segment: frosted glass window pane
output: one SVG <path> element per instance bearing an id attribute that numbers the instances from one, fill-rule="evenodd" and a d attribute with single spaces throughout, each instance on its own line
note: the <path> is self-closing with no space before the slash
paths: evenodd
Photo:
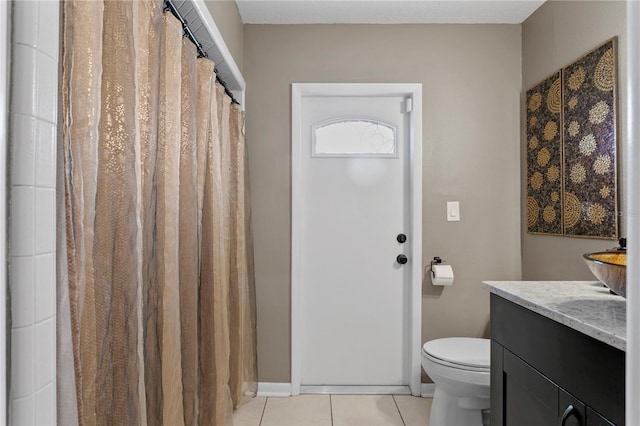
<path id="1" fill-rule="evenodd" d="M 395 128 L 379 122 L 357 119 L 341 121 L 315 127 L 315 142 L 314 153 L 321 155 L 331 155 L 368 154 L 388 156 L 396 154 L 396 145 Z"/>

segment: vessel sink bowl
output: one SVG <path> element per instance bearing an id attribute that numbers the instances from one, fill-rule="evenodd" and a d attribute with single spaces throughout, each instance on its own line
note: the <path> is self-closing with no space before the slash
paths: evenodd
<path id="1" fill-rule="evenodd" d="M 626 251 L 612 251 L 610 252 L 600 252 L 584 254 L 583 257 L 593 275 L 615 293 L 626 298 Z"/>

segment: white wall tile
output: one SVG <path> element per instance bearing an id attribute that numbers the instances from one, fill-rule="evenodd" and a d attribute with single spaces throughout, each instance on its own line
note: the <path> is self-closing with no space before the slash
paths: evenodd
<path id="1" fill-rule="evenodd" d="M 52 383 L 36 393 L 35 396 L 35 412 L 34 425 L 56 425 L 56 405 L 55 384 Z"/>
<path id="2" fill-rule="evenodd" d="M 56 156 L 55 152 L 56 140 L 56 127 L 52 124 L 41 120 L 37 120 L 36 129 L 35 158 L 35 186 L 55 189 L 56 185 Z"/>
<path id="3" fill-rule="evenodd" d="M 22 45 L 13 45 L 12 61 L 11 106 L 11 111 L 31 116 L 37 116 L 37 88 L 36 84 L 37 62 L 37 52 L 34 48 Z"/>
<path id="4" fill-rule="evenodd" d="M 55 376 L 55 319 L 50 319 L 35 325 L 34 352 L 34 362 L 33 385 L 34 390 L 39 390 L 54 380 Z"/>
<path id="5" fill-rule="evenodd" d="M 58 1 L 40 1 L 39 14 L 38 48 L 52 58 L 58 58 L 59 56 L 58 48 L 59 42 L 59 38 L 53 35 L 59 34 L 59 19 L 60 13 Z"/>
<path id="6" fill-rule="evenodd" d="M 35 118 L 19 114 L 12 114 L 11 121 L 11 135 L 10 139 L 11 149 L 10 172 L 11 185 L 34 185 L 35 165 L 35 156 L 36 133 Z"/>
<path id="7" fill-rule="evenodd" d="M 13 16 L 13 31 L 14 43 L 24 44 L 35 47 L 38 43 L 39 13 L 41 2 L 39 1 L 28 1 L 23 0 L 19 1 L 14 1 Z"/>
<path id="8" fill-rule="evenodd" d="M 58 94 L 59 0 L 17 0 L 13 2 L 12 64 L 11 87 L 10 162 L 9 250 L 11 266 L 10 283 L 12 294 L 11 304 L 13 325 L 12 334 L 10 385 L 10 422 L 17 425 L 56 424 L 55 281 L 55 211 L 56 131 Z"/>
<path id="9" fill-rule="evenodd" d="M 33 326 L 13 329 L 11 333 L 12 338 L 11 343 L 11 355 L 12 359 L 11 366 L 11 383 L 10 394 L 12 399 L 21 398 L 31 395 L 33 388 L 33 358 L 34 354 L 33 347 Z"/>
<path id="10" fill-rule="evenodd" d="M 27 257 L 11 257 L 10 265 L 11 309 L 11 325 L 13 328 L 29 326 L 34 324 L 34 258 L 29 256 Z"/>
<path id="11" fill-rule="evenodd" d="M 35 270 L 34 285 L 35 297 L 34 318 L 36 323 L 51 318 L 55 315 L 56 286 L 55 260 L 55 256 L 52 252 L 51 254 L 40 255 L 35 257 Z"/>
<path id="12" fill-rule="evenodd" d="M 57 69 L 58 69 L 56 61 L 47 55 L 41 52 L 37 52 L 37 104 L 37 116 L 52 123 L 56 123 L 57 113 L 57 98 L 58 90 Z"/>
<path id="13" fill-rule="evenodd" d="M 34 200 L 34 187 L 11 187 L 10 210 L 11 225 L 10 234 L 10 247 L 9 251 L 11 256 L 28 256 L 34 254 L 34 234 L 35 230 L 34 223 L 34 211 L 35 207 Z"/>
<path id="14" fill-rule="evenodd" d="M 35 188 L 35 254 L 42 254 L 51 253 L 55 251 L 55 199 L 55 190 L 51 189 Z"/>
<path id="15" fill-rule="evenodd" d="M 34 400 L 33 396 L 29 396 L 29 397 L 18 399 L 13 400 L 11 404 L 11 412 L 10 414 L 11 424 L 15 426 L 32 426 L 34 423 Z"/>

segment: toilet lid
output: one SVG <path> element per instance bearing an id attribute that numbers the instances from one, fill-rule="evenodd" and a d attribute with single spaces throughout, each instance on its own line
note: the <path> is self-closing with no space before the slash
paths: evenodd
<path id="1" fill-rule="evenodd" d="M 423 351 L 432 357 L 454 364 L 471 367 L 490 368 L 490 340 L 478 338 L 458 338 L 443 338 L 430 341 L 424 344 Z"/>

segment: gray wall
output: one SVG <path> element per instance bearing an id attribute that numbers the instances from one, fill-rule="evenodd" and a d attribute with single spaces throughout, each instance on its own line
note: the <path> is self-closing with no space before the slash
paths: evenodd
<path id="1" fill-rule="evenodd" d="M 626 6 L 624 1 L 548 1 L 522 24 L 522 71 L 523 99 L 527 89 L 562 67 L 568 65 L 581 56 L 613 36 L 618 35 L 619 75 L 619 136 L 624 139 L 624 123 L 626 99 L 625 85 L 626 13 Z M 551 236 L 529 235 L 523 225 L 522 239 L 523 279 L 528 280 L 595 280 L 582 260 L 582 254 L 601 250 L 616 246 L 616 241 Z M 522 221 L 526 224 L 526 126 L 524 104 L 524 99 L 521 103 L 522 113 L 522 136 L 521 143 L 522 179 Z M 623 187 L 621 192 L 622 208 L 624 209 L 626 193 Z M 624 222 L 620 233 L 624 236 Z M 624 146 L 619 140 L 619 150 Z"/>
<path id="2" fill-rule="evenodd" d="M 244 33 L 244 27 L 235 1 L 223 0 L 205 0 L 205 4 L 209 10 L 213 18 L 215 23 L 236 63 L 241 72 L 243 71 L 243 55 Z"/>
<path id="3" fill-rule="evenodd" d="M 481 280 L 521 279 L 520 208 L 520 161 L 521 25 L 244 25 L 244 76 L 247 82 L 246 131 L 249 148 L 255 243 L 255 256 L 258 314 L 258 347 L 259 381 L 264 382 L 290 382 L 290 243 L 291 231 L 290 84 L 296 82 L 407 82 L 423 84 L 423 187 L 423 266 L 436 255 L 454 265 L 456 280 L 451 288 L 434 288 L 428 280 L 423 287 L 423 341 L 444 336 L 485 336 L 489 316 L 488 293 L 481 288 Z M 461 202 L 461 222 L 445 221 L 445 202 L 454 200 Z"/>

